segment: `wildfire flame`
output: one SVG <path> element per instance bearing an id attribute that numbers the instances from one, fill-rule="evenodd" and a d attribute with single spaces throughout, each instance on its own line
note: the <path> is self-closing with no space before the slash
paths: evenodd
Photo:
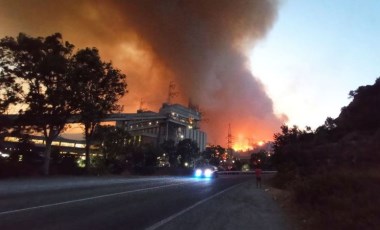
<path id="1" fill-rule="evenodd" d="M 242 136 L 241 135 L 235 143 L 234 143 L 232 148 L 236 151 L 247 151 L 257 148 L 255 147 L 260 147 L 264 145 L 265 143 L 265 141 L 263 140 L 257 141 L 253 143 L 249 143 L 249 139 L 246 139 Z"/>

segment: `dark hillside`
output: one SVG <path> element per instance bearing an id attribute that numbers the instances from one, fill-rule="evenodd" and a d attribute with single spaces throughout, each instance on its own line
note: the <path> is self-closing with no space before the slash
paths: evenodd
<path id="1" fill-rule="evenodd" d="M 340 115 L 335 119 L 327 118 L 325 124 L 314 131 L 308 130 L 304 131 L 295 126 L 291 128 L 283 125 L 281 133 L 275 134 L 274 151 L 273 159 L 278 169 L 278 174 L 274 182 L 275 186 L 286 189 L 292 193 L 293 200 L 301 222 L 302 229 L 377 229 L 380 224 L 380 197 L 378 193 L 380 189 L 380 172 L 379 168 L 380 160 L 380 78 L 378 78 L 374 85 L 361 86 L 357 90 L 349 92 L 352 102 L 347 106 L 342 108 Z"/>

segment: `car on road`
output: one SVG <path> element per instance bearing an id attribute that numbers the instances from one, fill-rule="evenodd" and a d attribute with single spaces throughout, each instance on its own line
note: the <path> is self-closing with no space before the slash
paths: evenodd
<path id="1" fill-rule="evenodd" d="M 203 165 L 194 168 L 194 176 L 198 178 L 214 178 L 218 177 L 218 175 L 217 171 L 218 171 L 217 167 L 216 167 L 212 165 Z"/>

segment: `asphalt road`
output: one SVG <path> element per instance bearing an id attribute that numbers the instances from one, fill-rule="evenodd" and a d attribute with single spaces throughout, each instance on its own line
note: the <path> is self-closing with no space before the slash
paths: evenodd
<path id="1" fill-rule="evenodd" d="M 154 177 L 132 178 L 113 177 L 87 178 L 55 178 L 24 180 L 12 180 L 0 181 L 0 229 L 113 229 L 194 229 L 195 226 L 191 224 L 186 216 L 190 215 L 193 221 L 199 223 L 204 216 L 204 212 L 197 215 L 197 210 L 210 209 L 210 205 L 218 209 L 210 212 L 219 212 L 219 218 L 225 218 L 219 211 L 232 203 L 230 199 L 218 200 L 226 194 L 240 193 L 237 189 L 248 190 L 242 186 L 252 185 L 252 176 L 221 176 L 216 179 L 200 179 L 177 177 Z M 270 209 L 270 219 L 279 212 L 275 207 Z M 284 229 L 280 217 L 275 216 L 274 218 L 280 219 L 279 227 L 270 229 Z M 272 203 L 270 199 L 264 200 L 260 198 L 259 203 Z M 267 198 L 265 191 L 257 191 L 260 196 Z M 260 208 L 269 209 L 266 204 Z M 207 228 L 198 225 L 198 229 Z M 246 226 L 248 230 L 251 226 Z"/>

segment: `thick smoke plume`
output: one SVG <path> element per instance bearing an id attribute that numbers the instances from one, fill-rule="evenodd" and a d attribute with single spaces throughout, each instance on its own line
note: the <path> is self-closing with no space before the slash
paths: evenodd
<path id="1" fill-rule="evenodd" d="M 187 105 L 189 99 L 200 106 L 208 121 L 202 124 L 208 134 L 209 142 L 225 145 L 229 122 L 234 135 L 257 139 L 271 139 L 273 132 L 277 130 L 283 121 L 274 114 L 272 102 L 259 80 L 253 76 L 247 66 L 247 54 L 253 47 L 257 41 L 263 38 L 271 27 L 276 17 L 277 2 L 273 0 L 174 0 L 82 1 L 72 0 L 68 1 L 18 0 L 0 0 L 0 18 L 1 23 L 0 34 L 3 37 L 7 35 L 16 36 L 20 31 L 35 36 L 45 36 L 55 32 L 61 32 L 65 39 L 80 47 L 93 46 L 99 48 L 104 59 L 113 61 L 114 65 L 123 70 L 128 76 L 129 93 L 122 101 L 125 106 L 125 111 L 135 111 L 139 106 L 141 97 L 145 102 L 144 107 L 151 110 L 158 109 L 167 98 L 169 82 L 174 80 L 180 95 L 173 100 Z"/>

